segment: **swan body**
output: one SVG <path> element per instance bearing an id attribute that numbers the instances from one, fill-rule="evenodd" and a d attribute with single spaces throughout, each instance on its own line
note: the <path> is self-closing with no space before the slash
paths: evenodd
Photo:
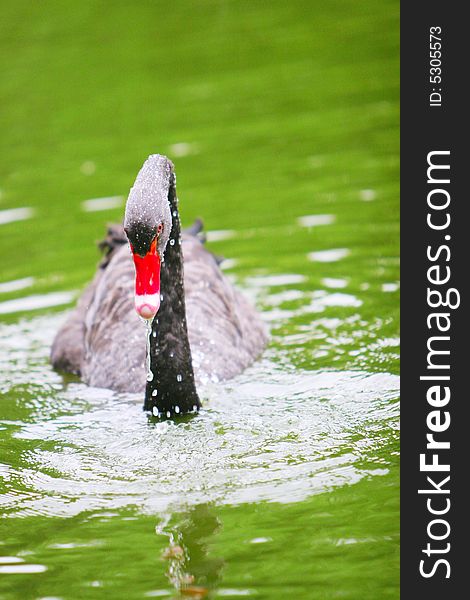
<path id="1" fill-rule="evenodd" d="M 200 227 L 181 234 L 173 167 L 169 160 L 159 155 L 152 155 L 145 163 L 129 196 L 124 226 L 112 226 L 103 245 L 109 253 L 67 320 L 57 333 L 51 349 L 51 360 L 55 368 L 80 375 L 85 383 L 122 392 L 145 392 L 145 408 L 156 413 L 184 413 L 200 407 L 195 385 L 232 378 L 249 366 L 263 350 L 267 340 L 265 328 L 255 309 L 222 273 L 215 257 L 206 249 L 197 234 Z M 149 255 L 151 246 L 161 264 L 159 300 L 144 306 L 142 298 L 151 298 L 152 294 L 138 296 L 138 261 Z M 147 309 L 151 312 L 150 355 L 151 375 L 146 378 L 146 359 L 145 330 L 135 311 L 145 317 Z M 146 183 L 143 195 L 139 189 L 139 178 L 145 170 Z M 136 289 L 134 294 L 135 271 L 132 254 L 137 272 Z M 148 185 L 148 178 L 153 176 L 152 185 Z"/>

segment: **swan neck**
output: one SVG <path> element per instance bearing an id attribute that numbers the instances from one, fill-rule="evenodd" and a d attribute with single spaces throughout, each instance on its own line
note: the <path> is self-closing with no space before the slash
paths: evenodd
<path id="1" fill-rule="evenodd" d="M 184 286 L 184 274 L 181 229 L 174 178 L 169 191 L 169 201 L 172 217 L 172 227 L 161 267 L 161 299 L 159 311 L 153 321 L 150 337 L 150 372 L 146 388 L 145 409 L 164 416 L 186 413 L 199 410 L 200 404 L 195 385 L 191 353 L 187 329 Z"/>

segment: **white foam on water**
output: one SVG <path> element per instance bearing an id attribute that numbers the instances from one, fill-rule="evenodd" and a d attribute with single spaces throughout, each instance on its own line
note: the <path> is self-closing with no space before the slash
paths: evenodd
<path id="1" fill-rule="evenodd" d="M 329 214 L 317 214 L 315 215 L 308 215 L 302 216 L 297 219 L 298 224 L 304 227 L 310 228 L 312 227 L 328 225 L 334 223 L 336 219 L 335 215 Z"/>
<path id="2" fill-rule="evenodd" d="M 41 295 L 33 295 L 6 301 L 0 303 L 0 314 L 9 314 L 13 313 L 24 312 L 62 305 L 71 303 L 74 299 L 76 295 L 76 291 L 65 291 L 63 292 L 53 292 Z"/>
<path id="3" fill-rule="evenodd" d="M 33 277 L 28 277 L 9 281 L 0 283 L 0 293 L 8 293 L 21 290 L 30 287 L 34 284 L 35 278 Z"/>
<path id="4" fill-rule="evenodd" d="M 81 203 L 81 207 L 83 211 L 88 212 L 94 212 L 108 210 L 121 207 L 124 202 L 124 197 L 120 196 L 110 196 L 112 197 L 107 197 L 91 199 L 86 200 Z"/>
<path id="5" fill-rule="evenodd" d="M 25 560 L 19 557 L 9 556 L 0 556 L 0 565 L 6 564 L 10 564 L 23 563 L 24 561 Z"/>
<path id="6" fill-rule="evenodd" d="M 234 230 L 214 230 L 206 232 L 206 238 L 208 242 L 216 242 L 226 240 L 235 237 L 236 233 Z"/>
<path id="7" fill-rule="evenodd" d="M 223 259 L 222 263 L 220 265 L 221 269 L 225 271 L 233 268 L 239 264 L 239 261 L 235 259 Z"/>
<path id="8" fill-rule="evenodd" d="M 190 155 L 194 155 L 199 153 L 199 144 L 193 143 L 184 142 L 181 142 L 170 145 L 169 149 L 169 153 L 171 157 L 177 158 L 184 157 Z"/>
<path id="9" fill-rule="evenodd" d="M 34 209 L 30 207 L 21 207 L 23 208 L 18 208 L 2 210 L 0 212 L 0 225 L 18 221 L 26 220 L 30 218 L 34 215 Z"/>
<path id="10" fill-rule="evenodd" d="M 203 411 L 189 422 L 168 421 L 155 424 L 142 411 L 142 397 L 116 393 L 75 383 L 63 388 L 60 377 L 47 364 L 50 340 L 58 324 L 54 315 L 0 327 L 0 341 L 7 349 L 1 371 L 8 370 L 7 362 L 25 361 L 16 377 L 20 383 L 35 370 L 28 389 L 36 389 L 27 422 L 16 422 L 14 436 L 19 444 L 28 441 L 28 450 L 22 453 L 23 464 L 17 468 L 10 467 L 6 485 L 13 486 L 5 495 L 3 508 L 17 513 L 68 516 L 95 510 L 116 510 L 123 507 L 138 506 L 141 511 L 154 514 L 179 506 L 211 501 L 232 504 L 258 501 L 293 502 L 340 485 L 353 483 L 372 474 L 362 466 L 365 447 L 379 448 L 384 422 L 388 430 L 398 428 L 398 376 L 360 371 L 332 371 L 283 370 L 266 358 L 232 381 L 202 388 Z M 381 472 L 372 473 L 378 477 L 387 471 L 380 464 Z M 15 481 L 22 481 L 21 489 L 15 489 Z M 219 433 L 220 423 L 224 424 L 224 434 Z"/>
<path id="11" fill-rule="evenodd" d="M 321 283 L 326 287 L 331 288 L 335 288 L 339 289 L 347 287 L 348 283 L 348 280 L 340 278 L 332 278 L 326 277 L 321 279 Z"/>
<path id="12" fill-rule="evenodd" d="M 17 565 L 0 565 L 0 574 L 26 574 L 41 573 L 47 571 L 47 567 L 45 565 L 33 564 L 19 564 Z"/>
<path id="13" fill-rule="evenodd" d="M 322 308 L 334 306 L 351 307 L 358 307 L 362 305 L 362 301 L 355 296 L 351 294 L 340 293 L 338 292 L 330 294 L 324 294 L 320 291 L 313 294 L 313 303 L 309 306 L 314 308 L 314 312 L 316 312 L 318 308 Z M 304 312 L 308 312 L 308 306 L 302 311 Z"/>
<path id="14" fill-rule="evenodd" d="M 368 202 L 375 200 L 377 195 L 376 191 L 372 189 L 364 189 L 359 191 L 360 200 Z"/>
<path id="15" fill-rule="evenodd" d="M 296 284 L 305 282 L 307 278 L 303 275 L 299 274 L 289 274 L 266 275 L 254 276 L 246 278 L 245 281 L 248 285 L 259 288 L 264 287 L 270 287 L 288 285 Z"/>
<path id="16" fill-rule="evenodd" d="M 382 291 L 384 292 L 388 292 L 388 293 L 397 291 L 398 290 L 400 286 L 399 283 L 395 282 L 390 282 L 392 283 L 386 283 L 382 284 Z"/>
<path id="17" fill-rule="evenodd" d="M 339 248 L 337 249 L 332 249 L 312 252 L 307 255 L 309 260 L 316 262 L 320 262 L 325 263 L 338 261 L 346 257 L 350 254 L 350 250 L 346 248 Z"/>

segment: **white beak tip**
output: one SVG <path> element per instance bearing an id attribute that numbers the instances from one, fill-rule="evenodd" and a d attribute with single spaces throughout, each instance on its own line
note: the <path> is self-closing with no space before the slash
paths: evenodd
<path id="1" fill-rule="evenodd" d="M 160 294 L 150 295 L 140 296 L 136 295 L 135 300 L 135 308 L 138 315 L 144 319 L 149 320 L 153 319 L 158 311 L 160 304 Z"/>

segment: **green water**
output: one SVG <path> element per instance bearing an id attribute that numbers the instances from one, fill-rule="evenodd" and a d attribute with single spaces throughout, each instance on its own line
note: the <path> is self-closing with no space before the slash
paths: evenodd
<path id="1" fill-rule="evenodd" d="M 398 2 L 221 1 L 127 2 L 28 2 L 2 2 L 0 45 L 2 60 L 0 128 L 0 486 L 0 599 L 174 598 L 367 599 L 398 598 L 399 501 L 398 444 L 398 276 Z M 84 387 L 78 380 L 55 373 L 48 364 L 48 349 L 54 333 L 91 275 L 98 259 L 95 242 L 103 236 L 104 223 L 121 220 L 125 195 L 148 153 L 166 153 L 175 161 L 183 223 L 203 216 L 212 251 L 228 258 L 224 271 L 257 303 L 271 331 L 271 342 L 262 359 L 236 380 L 201 390 L 205 410 L 189 423 L 154 423 L 140 410 L 141 399 Z M 84 200 L 104 198 L 110 201 L 83 205 Z"/>

